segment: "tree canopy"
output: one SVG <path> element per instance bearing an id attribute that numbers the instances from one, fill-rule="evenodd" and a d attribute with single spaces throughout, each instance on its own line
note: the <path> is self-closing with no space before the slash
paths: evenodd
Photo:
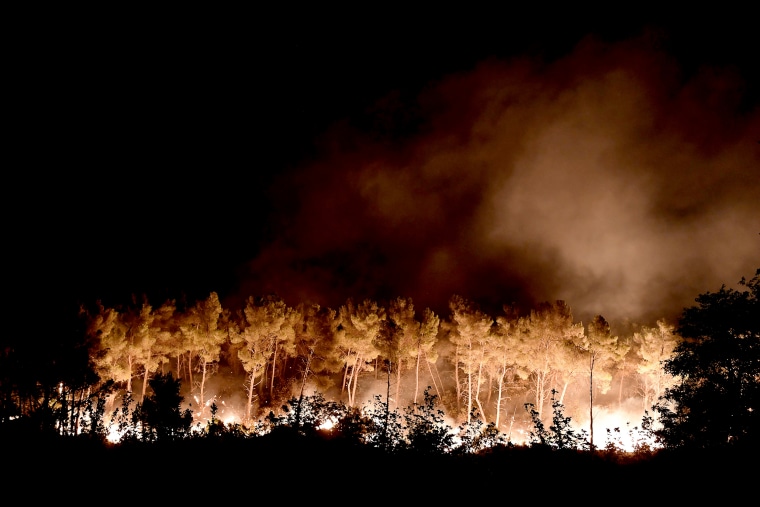
<path id="1" fill-rule="evenodd" d="M 696 299 L 697 305 L 684 310 L 677 331 L 684 340 L 676 347 L 674 356 L 664 362 L 665 371 L 676 377 L 676 383 L 667 389 L 656 409 L 660 414 L 663 427 L 658 433 L 663 444 L 670 447 L 694 446 L 707 447 L 741 444 L 758 444 L 760 434 L 760 268 L 751 280 L 742 279 L 739 283 L 746 290 L 735 290 L 723 286 L 718 292 L 701 294 Z"/>

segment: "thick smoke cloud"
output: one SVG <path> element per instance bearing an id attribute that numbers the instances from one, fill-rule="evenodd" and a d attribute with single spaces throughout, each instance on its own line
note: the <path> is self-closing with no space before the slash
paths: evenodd
<path id="1" fill-rule="evenodd" d="M 279 293 L 290 305 L 309 300 L 336 308 L 347 299 L 412 297 L 420 310 L 427 306 L 445 315 L 452 293 L 474 300 L 496 315 L 505 302 L 527 307 L 541 301 L 565 299 L 580 320 L 600 313 L 610 320 L 630 319 L 645 324 L 662 317 L 673 320 L 700 293 L 754 274 L 760 263 L 760 112 L 742 103 L 742 77 L 730 68 L 703 68 L 687 73 L 676 62 L 641 40 L 609 45 L 589 39 L 579 44 L 571 55 L 550 63 L 527 59 L 482 62 L 471 70 L 430 83 L 412 102 L 391 94 L 380 102 L 364 122 L 345 121 L 324 134 L 321 156 L 272 186 L 272 241 L 241 272 L 240 294 Z"/>

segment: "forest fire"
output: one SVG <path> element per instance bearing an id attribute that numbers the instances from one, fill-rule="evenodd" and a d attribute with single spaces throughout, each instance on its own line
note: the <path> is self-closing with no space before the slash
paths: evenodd
<path id="1" fill-rule="evenodd" d="M 13 99 L 22 115 L 11 130 L 22 157 L 10 157 L 7 244 L 12 285 L 0 345 L 0 451 L 6 458 L 5 483 L 46 505 L 84 496 L 92 501 L 220 502 L 238 493 L 264 504 L 347 501 L 439 505 L 527 496 L 540 503 L 602 498 L 680 505 L 716 498 L 730 505 L 753 497 L 760 424 L 760 268 L 757 272 L 760 205 L 760 95 L 755 26 L 739 12 L 703 23 L 659 12 L 619 16 L 483 16 L 483 9 L 449 23 L 431 22 L 430 13 L 372 12 L 353 20 L 327 13 L 334 23 L 264 11 L 238 29 L 230 13 L 193 22 L 184 10 L 117 28 L 122 13 L 100 24 L 77 14 L 95 33 L 49 16 L 30 20 L 53 38 L 29 32 L 14 45 L 21 68 L 9 78 L 26 91 Z"/>
<path id="2" fill-rule="evenodd" d="M 550 427 L 552 404 L 557 403 L 571 417 L 575 431 L 591 434 L 587 414 L 594 412 L 594 446 L 613 445 L 631 451 L 643 437 L 637 435 L 644 412 L 673 381 L 659 367 L 678 343 L 671 326 L 660 320 L 655 327 L 640 326 L 623 336 L 612 335 L 611 326 L 600 315 L 587 325 L 575 321 L 568 305 L 561 301 L 546 303 L 522 315 L 506 305 L 503 314 L 493 317 L 462 297 L 451 297 L 449 318 L 442 319 L 428 309 L 418 316 L 410 298 L 395 298 L 384 306 L 368 300 L 355 305 L 351 300 L 337 310 L 311 305 L 288 306 L 280 298 L 250 298 L 241 312 L 224 309 L 214 293 L 209 298 L 180 310 L 171 302 L 154 310 L 149 304 L 120 310 L 101 308 L 89 318 L 89 329 L 99 344 L 93 357 L 102 378 L 112 378 L 124 387 L 136 384 L 144 400 L 152 394 L 143 382 L 167 371 L 176 379 L 183 397 L 192 399 L 184 408 L 192 413 L 193 427 L 199 432 L 212 423 L 264 431 L 266 418 L 293 418 L 286 405 L 307 392 L 323 395 L 328 402 L 359 408 L 369 419 L 385 409 L 401 419 L 430 396 L 436 400 L 436 408 L 446 415 L 453 434 L 474 423 L 491 426 L 513 444 L 529 443 L 536 417 Z M 338 423 L 337 417 L 324 415 L 318 428 L 328 431 Z M 124 435 L 111 429 L 108 439 L 117 440 Z M 525 405 L 536 408 L 533 416 Z"/>
<path id="3" fill-rule="evenodd" d="M 557 449 L 603 451 L 613 457 L 629 453 L 651 453 L 673 429 L 674 400 L 689 376 L 671 377 L 684 353 L 696 342 L 678 341 L 669 324 L 659 320 L 656 327 L 638 327 L 628 337 L 613 335 L 610 325 L 599 315 L 586 325 L 574 321 L 567 305 L 560 301 L 520 314 L 505 306 L 503 315 L 493 318 L 457 295 L 451 299 L 451 315 L 443 321 L 426 310 L 418 321 L 410 299 L 390 300 L 387 310 L 375 302 L 348 303 L 337 311 L 311 312 L 289 308 L 279 299 L 261 298 L 258 311 L 241 312 L 237 321 L 220 307 L 198 318 L 197 305 L 162 321 L 152 330 L 151 308 L 143 306 L 137 314 L 148 321 L 139 323 L 103 309 L 89 321 L 100 343 L 123 344 L 123 348 L 92 348 L 92 362 L 104 373 L 116 363 L 136 368 L 140 402 L 124 386 L 133 386 L 131 375 L 121 387 L 111 379 L 79 389 L 58 381 L 49 390 L 57 395 L 52 413 L 62 435 L 91 434 L 112 442 L 170 440 L 188 435 L 283 436 L 327 435 L 392 451 L 410 448 L 422 453 L 476 453 L 498 447 L 539 446 Z M 715 301 L 755 305 L 760 277 L 740 282 L 755 293 L 726 290 L 698 297 L 701 306 L 687 309 L 681 325 L 690 334 L 690 325 L 701 331 L 705 312 L 713 312 Z M 753 399 L 751 395 L 732 411 L 748 421 L 746 431 L 717 431 L 714 437 L 722 446 L 744 437 L 753 425 Z M 732 321 L 723 339 L 755 352 L 752 329 L 737 331 Z M 742 358 L 732 354 L 725 360 L 748 387 L 758 381 L 752 358 L 748 366 L 734 367 Z M 656 421 L 646 408 L 651 401 L 662 420 Z M 258 356 L 254 365 L 233 361 Z M 177 375 L 159 369 L 178 364 Z M 209 308 L 216 299 L 214 294 L 199 306 Z M 121 359 L 108 356 L 114 349 L 126 354 Z M 145 362 L 161 352 L 164 361 Z M 712 360 L 704 365 L 714 378 Z M 193 401 L 182 409 L 185 395 Z M 190 382 L 182 393 L 184 375 Z M 698 387 L 713 386 L 699 379 Z M 139 346 L 149 348 L 142 356 Z M 148 378 L 149 386 L 138 384 Z"/>
<path id="4" fill-rule="evenodd" d="M 623 337 L 612 334 L 610 324 L 600 315 L 586 325 L 575 321 L 565 302 L 546 303 L 522 315 L 507 306 L 495 319 L 459 296 L 452 297 L 449 317 L 442 320 L 427 309 L 419 319 L 409 298 L 390 300 L 387 308 L 368 300 L 356 305 L 350 300 L 337 311 L 311 306 L 288 307 L 280 298 L 251 299 L 237 319 L 212 296 L 183 311 L 160 309 L 160 320 L 146 304 L 132 315 L 104 309 L 90 317 L 89 328 L 101 346 L 93 349 L 93 363 L 100 368 L 100 378 L 134 369 L 120 387 L 111 380 L 104 383 L 104 396 L 96 395 L 97 407 L 92 404 L 93 385 L 80 393 L 61 382 L 56 385 L 61 410 L 71 414 L 62 432 L 96 431 L 105 423 L 109 441 L 156 437 L 169 414 L 174 418 L 169 431 L 215 432 L 234 431 L 264 435 L 279 426 L 363 435 L 374 443 L 421 439 L 420 435 L 438 435 L 440 448 L 460 447 L 481 449 L 500 444 L 566 446 L 624 452 L 655 449 L 658 424 L 647 407 L 661 413 L 673 406 L 667 395 L 677 380 L 671 375 L 674 354 L 691 343 L 679 341 L 672 326 L 661 320 L 653 327 L 639 326 Z M 132 386 L 132 375 L 151 386 L 137 384 L 143 394 L 138 404 L 123 387 Z M 742 417 L 753 416 L 752 403 L 738 409 Z M 121 408 L 115 408 L 115 390 L 121 393 Z M 180 408 L 186 395 L 193 400 L 185 409 Z M 754 289 L 759 285 L 757 276 L 748 284 Z M 735 294 L 725 289 L 714 298 Z"/>

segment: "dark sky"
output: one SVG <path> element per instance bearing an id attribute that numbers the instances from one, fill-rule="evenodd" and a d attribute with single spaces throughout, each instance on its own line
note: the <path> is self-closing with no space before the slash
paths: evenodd
<path id="1" fill-rule="evenodd" d="M 348 298 L 412 296 L 417 306 L 445 312 L 447 299 L 455 293 L 477 301 L 493 313 L 504 304 L 566 299 L 580 319 L 600 312 L 610 320 L 672 318 L 699 293 L 751 276 L 760 263 L 760 121 L 757 54 L 758 36 L 745 13 L 698 13 L 689 20 L 638 13 L 597 22 L 584 13 L 480 12 L 363 12 L 345 22 L 340 12 L 219 13 L 113 13 L 45 19 L 20 31 L 12 52 L 15 159 L 5 191 L 11 254 L 7 278 L 19 284 L 22 304 L 102 300 L 112 306 L 144 292 L 156 303 L 185 294 L 192 300 L 216 290 L 230 306 L 248 296 L 277 292 L 291 305 L 310 300 L 336 308 Z"/>

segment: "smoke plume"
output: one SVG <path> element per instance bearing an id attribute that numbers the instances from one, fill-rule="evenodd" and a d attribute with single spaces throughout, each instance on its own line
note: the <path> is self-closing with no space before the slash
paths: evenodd
<path id="1" fill-rule="evenodd" d="M 320 156 L 275 183 L 270 190 L 273 240 L 243 269 L 240 294 L 279 293 L 290 305 L 307 300 L 336 308 L 347 299 L 412 297 L 420 311 L 427 306 L 446 315 L 448 298 L 455 293 L 473 300 L 495 314 L 506 302 L 528 307 L 536 302 L 565 299 L 580 320 L 602 313 L 608 320 L 630 319 L 645 324 L 662 317 L 673 319 L 701 293 L 752 275 L 760 265 L 760 112 L 742 102 L 743 77 L 731 69 L 704 67 L 688 73 L 677 62 L 642 39 L 610 44 L 587 38 L 567 57 L 549 62 L 526 58 L 484 61 L 467 71 L 430 83 L 413 99 L 391 92 L 361 118 L 338 123 L 320 139 Z"/>

